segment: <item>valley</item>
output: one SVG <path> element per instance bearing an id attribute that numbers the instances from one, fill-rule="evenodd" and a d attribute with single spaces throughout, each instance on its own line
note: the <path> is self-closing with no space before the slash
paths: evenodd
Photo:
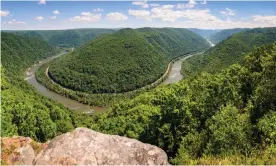
<path id="1" fill-rule="evenodd" d="M 228 35 L 238 31 L 238 33 L 236 33 L 222 41 L 215 46 L 210 49 L 203 54 L 190 58 L 182 64 L 182 69 L 181 73 L 187 77 L 194 77 L 198 75 L 202 72 L 216 73 L 228 67 L 233 64 L 238 63 L 242 63 L 244 58 L 254 47 L 258 47 L 266 44 L 273 43 L 276 39 L 276 27 L 270 28 L 259 28 L 251 29 L 245 30 L 247 29 L 242 29 L 226 30 L 218 32 L 217 36 L 224 37 Z"/>
<path id="2" fill-rule="evenodd" d="M 188 55 L 187 55 L 183 57 L 181 57 L 172 63 L 172 65 L 167 77 L 161 84 L 165 84 L 163 85 L 169 84 L 176 83 L 182 80 L 184 76 L 181 73 L 181 66 L 183 62 L 184 61 L 189 58 L 196 55 L 203 54 L 201 53 L 196 53 Z"/>
<path id="3" fill-rule="evenodd" d="M 25 73 L 25 80 L 34 87 L 39 92 L 43 95 L 62 104 L 66 107 L 70 109 L 78 112 L 91 114 L 91 113 L 95 114 L 104 112 L 108 108 L 102 107 L 92 106 L 86 105 L 61 95 L 55 92 L 48 89 L 42 84 L 37 81 L 35 75 L 36 71 L 44 64 L 48 63 L 56 58 L 57 58 L 66 54 L 68 54 L 67 52 L 63 52 L 58 55 L 39 61 L 39 63 L 34 65 L 28 69 Z M 161 84 L 168 84 L 175 83 L 181 80 L 183 77 L 180 72 L 181 70 L 181 66 L 182 62 L 188 58 L 198 54 L 199 53 L 195 53 L 195 54 L 188 55 L 184 57 L 182 57 L 173 62 L 172 61 L 172 66 L 168 65 L 168 73 L 165 79 Z"/>
<path id="4" fill-rule="evenodd" d="M 183 15 L 195 18 L 197 22 L 201 14 L 207 17 L 212 23 L 219 22 L 218 27 L 232 21 L 221 22 L 207 10 L 202 13 L 197 9 L 193 15 L 189 15 L 191 4 L 179 5 L 147 4 L 146 0 L 142 7 L 147 18 L 141 18 L 141 14 L 135 18 L 150 23 L 169 21 L 172 26 L 163 28 L 142 26 L 135 28 L 87 28 L 47 30 L 1 30 L 1 139 L 6 143 L 2 152 L 1 164 L 21 164 L 27 161 L 33 164 L 47 163 L 86 164 L 93 163 L 112 164 L 122 163 L 147 164 L 158 163 L 178 165 L 233 165 L 237 164 L 256 165 L 276 164 L 276 145 L 276 27 L 266 26 L 262 28 L 235 28 L 217 29 L 181 28 L 173 27 L 174 23 L 182 24 L 171 17 L 176 14 L 179 18 Z M 67 26 L 85 23 L 97 27 L 107 20 L 109 25 L 112 18 L 119 22 L 132 19 L 139 11 L 129 10 L 129 15 L 125 16 L 119 13 L 104 14 L 105 10 L 99 8 L 89 12 L 84 12 L 63 22 Z M 14 20 L 1 25 L 6 26 L 19 25 L 26 26 L 30 25 Z M 49 19 L 53 22 L 58 21 L 61 14 L 56 10 Z M 226 11 L 217 12 L 226 16 L 234 15 L 233 11 L 226 7 Z M 31 20 L 38 22 L 41 26 L 48 18 L 37 17 Z M 174 9 L 179 11 L 174 14 L 165 15 Z M 149 16 L 146 12 L 147 8 L 151 8 Z M 255 24 L 260 16 L 255 16 Z M 157 15 L 160 10 L 166 13 Z M 203 2 L 196 5 L 207 5 Z M 58 149 L 55 153 L 51 149 Z"/>
<path id="5" fill-rule="evenodd" d="M 40 61 L 39 62 L 38 64 L 35 64 L 31 67 L 25 72 L 25 80 L 31 85 L 40 93 L 45 96 L 62 104 L 66 107 L 72 110 L 83 113 L 87 113 L 89 114 L 94 113 L 94 114 L 99 112 L 100 113 L 106 110 L 104 107 L 92 107 L 78 102 L 69 98 L 63 96 L 48 89 L 43 85 L 39 83 L 36 79 L 35 74 L 36 72 L 41 66 L 42 65 L 60 56 L 62 56 L 67 53 L 65 52 L 55 56 L 51 57 Z"/>

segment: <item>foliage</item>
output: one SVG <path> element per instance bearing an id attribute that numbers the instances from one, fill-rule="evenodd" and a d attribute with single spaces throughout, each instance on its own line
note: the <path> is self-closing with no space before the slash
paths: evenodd
<path id="1" fill-rule="evenodd" d="M 214 73 L 218 72 L 228 67 L 232 64 L 241 63 L 246 54 L 250 52 L 253 48 L 276 41 L 276 28 L 257 28 L 238 33 L 233 35 L 227 39 L 219 43 L 219 44 L 205 52 L 204 54 L 192 57 L 182 63 L 182 67 L 181 72 L 186 77 L 193 77 L 197 75 L 203 71 L 207 72 Z"/>
<path id="2" fill-rule="evenodd" d="M 1 55 L 2 59 L 1 72 L 1 117 L 1 136 L 11 136 L 15 135 L 28 136 L 40 141 L 45 141 L 63 132 L 70 131 L 73 127 L 69 111 L 62 106 L 40 95 L 29 85 L 23 79 L 23 74 L 25 69 L 41 59 L 51 56 L 57 52 L 57 50 L 49 45 L 45 42 L 37 38 L 22 37 L 7 33 L 1 32 Z"/>
<path id="3" fill-rule="evenodd" d="M 162 29 L 142 28 L 140 29 L 123 29 L 113 34 L 102 36 L 93 41 L 89 42 L 72 53 L 68 55 L 62 56 L 50 63 L 48 73 L 51 79 L 65 88 L 81 92 L 92 93 L 119 93 L 131 91 L 152 83 L 162 76 L 167 69 L 168 63 L 173 59 L 183 55 L 204 49 L 209 47 L 208 43 L 203 39 L 187 30 L 183 29 L 164 28 Z"/>
<path id="4" fill-rule="evenodd" d="M 45 72 L 48 66 L 47 64 L 41 66 L 36 73 L 36 77 L 37 81 L 44 85 L 49 89 L 54 91 L 62 95 L 67 97 L 85 104 L 91 105 L 102 106 L 109 106 L 122 100 L 127 100 L 131 99 L 139 94 L 149 90 L 156 87 L 157 86 L 166 79 L 171 68 L 171 64 L 174 60 L 168 65 L 167 71 L 157 80 L 155 82 L 138 89 L 131 91 L 123 93 L 87 93 L 76 91 L 71 90 L 63 87 L 56 83 L 51 79 L 48 76 Z"/>
<path id="5" fill-rule="evenodd" d="M 76 123 L 81 126 L 83 125 L 102 132 L 120 135 L 138 139 L 144 142 L 153 144 L 158 146 L 165 150 L 170 157 L 174 158 L 171 162 L 179 164 L 204 164 L 221 162 L 231 164 L 243 163 L 258 164 L 271 163 L 272 156 L 275 154 L 275 93 L 276 81 L 275 77 L 276 51 L 276 43 L 271 45 L 261 47 L 256 49 L 246 57 L 243 66 L 236 64 L 216 74 L 203 73 L 199 76 L 194 78 L 183 80 L 182 82 L 170 85 L 158 87 L 148 92 L 142 94 L 129 101 L 123 101 L 112 106 L 109 111 L 103 114 L 94 116 L 93 123 L 78 121 L 82 119 L 75 119 Z M 262 158 L 257 155 L 263 154 Z"/>
<path id="6" fill-rule="evenodd" d="M 229 105 L 223 108 L 212 117 L 211 117 L 207 123 L 208 129 L 210 132 L 210 138 L 207 144 L 206 153 L 213 154 L 222 154 L 226 155 L 229 154 L 233 154 L 233 152 L 237 152 L 247 154 L 250 148 L 251 141 L 248 137 L 251 135 L 250 132 L 251 131 L 249 118 L 247 113 L 241 114 L 237 108 L 236 108 Z"/>
<path id="7" fill-rule="evenodd" d="M 38 140 L 43 141 L 79 126 L 87 127 L 101 132 L 120 135 L 138 139 L 144 142 L 156 145 L 165 150 L 174 164 L 275 164 L 276 147 L 275 126 L 276 96 L 276 43 L 263 46 L 255 49 L 239 64 L 235 64 L 218 73 L 212 74 L 204 72 L 195 77 L 186 79 L 178 83 L 169 85 L 162 85 L 148 92 L 142 93 L 131 100 L 115 103 L 106 113 L 94 115 L 88 115 L 72 113 L 60 105 L 36 93 L 22 78 L 23 71 L 36 61 L 55 53 L 54 49 L 39 39 L 19 37 L 11 34 L 2 33 L 2 66 L 1 76 L 2 103 L 1 108 L 2 136 L 11 136 L 15 134 L 32 137 Z M 269 42 L 268 36 L 273 37 L 273 28 L 268 29 L 254 29 L 255 40 L 252 44 Z M 138 30 L 137 34 L 148 32 L 148 28 Z M 168 46 L 167 50 L 171 49 L 177 52 L 178 48 Z M 168 59 L 173 58 L 174 54 L 166 54 Z M 127 29 L 118 33 L 127 33 L 132 30 Z M 161 33 L 162 28 L 153 33 Z M 260 35 L 267 30 L 267 35 Z M 165 30 L 161 36 L 167 33 Z M 173 33 L 177 36 L 177 32 Z"/>
<path id="8" fill-rule="evenodd" d="M 174 158 L 171 162 L 177 165 L 177 164 L 188 165 L 275 165 L 276 161 L 275 154 L 276 156 L 276 148 L 275 146 L 271 146 L 264 150 L 253 150 L 247 156 L 238 154 L 234 155 L 217 156 L 211 155 L 206 155 L 200 158 L 194 159 L 196 158 L 192 158 L 187 154 L 186 149 L 180 148 L 177 157 Z"/>
<path id="9" fill-rule="evenodd" d="M 99 36 L 103 34 L 107 34 L 115 32 L 115 30 L 111 29 L 100 29 L 95 28 L 91 29 L 83 29 L 63 30 L 38 30 L 18 31 L 9 31 L 7 32 L 12 33 L 26 37 L 37 37 L 46 41 L 50 44 L 55 46 L 64 47 L 77 47 Z"/>

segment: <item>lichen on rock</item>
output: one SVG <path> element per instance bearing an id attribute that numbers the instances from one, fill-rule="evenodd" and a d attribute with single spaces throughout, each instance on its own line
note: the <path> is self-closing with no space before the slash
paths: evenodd
<path id="1" fill-rule="evenodd" d="M 161 149 L 152 145 L 143 143 L 137 140 L 115 135 L 104 134 L 85 128 L 78 128 L 73 131 L 66 133 L 56 137 L 45 144 L 37 143 L 29 138 L 21 137 L 15 137 L 18 139 L 6 138 L 2 138 L 1 140 L 6 151 L 4 152 L 2 147 L 2 164 L 21 164 L 28 165 L 28 164 L 41 165 L 105 165 L 168 165 L 168 158 L 165 152 Z M 6 163 L 3 163 L 3 153 L 4 155 Z M 20 140 L 25 140 L 23 145 Z M 14 145 L 16 147 L 11 149 Z"/>

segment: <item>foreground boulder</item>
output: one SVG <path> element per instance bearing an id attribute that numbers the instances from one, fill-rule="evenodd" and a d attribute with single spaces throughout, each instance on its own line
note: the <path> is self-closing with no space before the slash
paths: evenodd
<path id="1" fill-rule="evenodd" d="M 117 165 L 121 164 L 134 165 L 134 164 L 145 165 L 151 164 L 152 165 L 157 165 L 168 164 L 167 156 L 165 152 L 161 149 L 155 146 L 148 144 L 143 143 L 134 139 L 130 139 L 125 137 L 104 134 L 97 132 L 84 128 L 77 128 L 72 132 L 61 135 L 51 140 L 46 149 L 44 150 L 38 155 L 33 163 L 39 165 L 45 164 L 50 165 L 57 165 L 62 164 L 71 165 L 75 164 L 88 165 L 92 165 L 113 164 Z"/>
<path id="2" fill-rule="evenodd" d="M 31 138 L 27 137 L 13 136 L 15 137 L 7 137 L 1 138 L 1 165 L 31 165 L 37 154 L 47 147 L 47 143 L 44 143 L 44 144 L 33 141 Z"/>

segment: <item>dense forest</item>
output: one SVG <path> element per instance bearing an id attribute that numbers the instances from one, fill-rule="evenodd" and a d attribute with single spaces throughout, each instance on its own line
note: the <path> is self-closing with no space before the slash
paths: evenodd
<path id="1" fill-rule="evenodd" d="M 163 75 L 167 68 L 168 63 L 173 59 L 180 56 L 209 48 L 209 45 L 203 38 L 185 29 L 161 28 L 163 29 L 142 28 L 140 29 L 123 29 L 111 34 L 102 36 L 82 46 L 71 54 L 60 57 L 49 64 L 49 75 L 55 82 L 68 89 L 82 92 L 93 93 L 118 93 L 125 92 L 137 89 L 154 82 Z"/>
<path id="2" fill-rule="evenodd" d="M 269 43 L 276 41 L 276 28 L 257 28 L 238 33 L 233 35 L 227 39 L 219 43 L 219 44 L 205 52 L 204 54 L 198 56 L 194 56 L 183 62 L 182 67 L 182 74 L 186 77 L 192 77 L 197 75 L 201 72 L 204 71 L 208 72 L 213 73 L 220 71 L 220 70 L 228 67 L 232 64 L 237 63 L 241 63 L 245 55 L 251 51 L 255 47 L 261 46 L 261 45 Z"/>
<path id="3" fill-rule="evenodd" d="M 230 29 L 222 30 L 216 33 L 212 34 L 207 37 L 214 45 L 215 43 L 215 45 L 231 36 L 234 34 L 248 30 L 250 29 L 244 28 L 237 28 L 235 29 Z"/>
<path id="4" fill-rule="evenodd" d="M 104 133 L 121 135 L 138 139 L 143 142 L 156 145 L 165 150 L 169 157 L 172 164 L 276 164 L 276 146 L 276 97 L 276 43 L 266 45 L 256 48 L 252 51 L 253 47 L 276 41 L 275 28 L 268 28 L 264 29 L 254 29 L 234 35 L 205 53 L 210 56 L 221 55 L 216 61 L 207 61 L 211 67 L 216 62 L 223 66 L 216 65 L 216 73 L 203 72 L 183 80 L 179 83 L 168 85 L 162 85 L 148 92 L 142 93 L 131 100 L 118 101 L 104 114 L 90 115 L 72 112 L 61 105 L 39 94 L 24 80 L 23 75 L 25 70 L 39 60 L 54 55 L 59 51 L 42 40 L 36 37 L 24 37 L 2 32 L 1 37 L 1 128 L 1 136 L 11 136 L 15 135 L 28 136 L 36 140 L 43 142 L 55 136 L 81 126 L 90 128 Z M 114 41 L 107 44 L 109 47 L 101 46 L 109 49 L 100 53 L 110 52 L 117 55 L 113 48 L 129 49 L 135 53 L 132 47 L 143 46 L 160 54 L 160 59 L 164 58 L 164 69 L 170 60 L 180 55 L 182 50 L 175 43 L 181 42 L 181 46 L 185 45 L 184 54 L 207 48 L 208 44 L 195 34 L 186 38 L 182 29 L 154 29 L 144 28 L 135 30 L 133 34 L 137 39 L 122 39 L 115 35 L 119 34 L 123 36 L 134 30 L 127 29 L 116 32 L 109 38 L 105 35 L 81 47 L 97 51 L 101 51 L 100 41 Z M 87 50 L 80 49 L 73 53 L 77 56 L 82 55 L 89 58 Z M 195 39 L 201 45 L 197 47 L 191 42 L 183 43 L 184 38 Z M 88 59 L 73 59 L 77 61 L 71 64 L 76 65 L 80 61 L 85 64 Z M 210 71 L 205 65 L 203 70 Z M 217 50 L 217 54 L 208 54 Z M 137 54 L 142 56 L 148 52 Z M 115 43 L 114 39 L 121 39 Z M 185 49 L 195 47 L 191 50 L 185 50 Z M 122 62 L 127 62 L 121 57 Z M 89 70 L 84 68 L 82 72 Z M 138 51 L 144 51 L 138 48 Z M 230 65 L 239 62 L 239 64 Z"/>
<path id="5" fill-rule="evenodd" d="M 92 28 L 94 29 L 87 29 L 57 30 L 38 30 L 18 31 L 9 31 L 7 32 L 27 37 L 37 37 L 46 41 L 50 44 L 55 46 L 62 47 L 77 47 L 99 36 L 103 34 L 109 34 L 115 32 L 115 30 L 111 29 L 107 29 L 101 28 L 103 29 Z"/>
<path id="6" fill-rule="evenodd" d="M 61 105 L 40 95 L 24 80 L 23 75 L 25 70 L 36 62 L 42 59 L 53 55 L 58 52 L 54 47 L 50 46 L 45 42 L 37 38 L 22 37 L 7 33 L 2 32 L 1 35 L 1 136 L 14 136 L 12 135 L 28 136 L 40 141 L 45 141 L 55 136 L 68 131 L 74 128 L 70 116 L 69 111 Z"/>
<path id="7" fill-rule="evenodd" d="M 79 125 L 88 127 L 103 132 L 111 134 L 116 134 L 138 139 L 144 142 L 156 145 L 165 150 L 170 157 L 172 157 L 171 162 L 175 164 L 275 164 L 276 146 L 276 128 L 275 124 L 276 116 L 276 43 L 254 49 L 252 53 L 245 57 L 243 65 L 235 64 L 228 68 L 216 74 L 203 73 L 199 76 L 191 79 L 186 79 L 181 82 L 167 86 L 162 86 L 151 91 L 140 95 L 129 101 L 126 101 L 116 104 L 106 113 L 89 118 L 86 116 L 80 116 L 74 117 L 74 121 Z"/>

